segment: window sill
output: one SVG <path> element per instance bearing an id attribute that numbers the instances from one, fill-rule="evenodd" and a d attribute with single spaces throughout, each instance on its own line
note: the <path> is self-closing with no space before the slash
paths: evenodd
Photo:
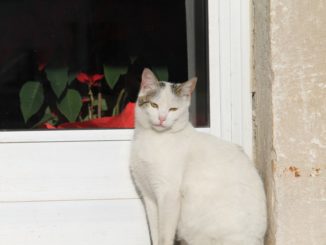
<path id="1" fill-rule="evenodd" d="M 0 143 L 30 143 L 53 142 L 73 142 L 96 141 L 129 141 L 132 139 L 134 130 L 132 129 L 78 129 L 74 130 L 42 130 L 20 131 L 6 131 L 0 132 Z M 210 128 L 198 128 L 199 131 L 206 132 L 210 132 Z"/>

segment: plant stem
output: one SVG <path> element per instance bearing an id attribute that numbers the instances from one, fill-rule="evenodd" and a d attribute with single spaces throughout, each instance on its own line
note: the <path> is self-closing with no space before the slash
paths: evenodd
<path id="1" fill-rule="evenodd" d="M 93 114 L 94 102 L 94 98 L 93 93 L 91 89 L 91 86 L 89 86 L 89 96 L 90 100 L 89 111 L 89 118 L 92 119 L 93 119 Z"/>
<path id="2" fill-rule="evenodd" d="M 88 105 L 88 114 L 89 120 L 92 119 L 92 110 L 91 105 Z"/>
<path id="3" fill-rule="evenodd" d="M 119 107 L 120 109 L 120 103 L 124 93 L 126 92 L 124 91 L 126 90 L 122 89 L 119 94 L 117 100 L 116 104 L 113 110 L 113 116 L 118 115 L 120 112 Z"/>
<path id="4" fill-rule="evenodd" d="M 100 91 L 98 94 L 98 109 L 97 107 L 98 111 L 98 118 L 101 118 L 102 106 L 102 95 Z"/>

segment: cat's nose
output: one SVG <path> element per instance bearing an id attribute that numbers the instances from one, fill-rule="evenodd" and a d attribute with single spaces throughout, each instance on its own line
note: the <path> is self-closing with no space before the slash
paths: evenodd
<path id="1" fill-rule="evenodd" d="M 160 115 L 159 118 L 160 124 L 161 124 L 166 120 L 166 116 Z"/>

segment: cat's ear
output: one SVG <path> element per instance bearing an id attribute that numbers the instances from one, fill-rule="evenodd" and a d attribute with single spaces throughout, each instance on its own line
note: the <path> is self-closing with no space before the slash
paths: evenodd
<path id="1" fill-rule="evenodd" d="M 184 96 L 190 96 L 193 92 L 196 86 L 197 81 L 197 77 L 195 77 L 191 78 L 191 79 L 187 81 L 182 84 L 181 93 Z"/>
<path id="2" fill-rule="evenodd" d="M 150 93 L 154 91 L 158 88 L 158 80 L 154 74 L 150 69 L 146 68 L 145 68 L 142 73 L 141 87 L 141 91 L 146 94 Z"/>

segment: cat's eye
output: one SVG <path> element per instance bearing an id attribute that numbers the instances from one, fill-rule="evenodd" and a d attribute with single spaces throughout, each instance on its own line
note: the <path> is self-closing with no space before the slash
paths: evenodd
<path id="1" fill-rule="evenodd" d="M 150 105 L 154 108 L 158 108 L 159 107 L 156 103 L 150 102 Z"/>
<path id="2" fill-rule="evenodd" d="M 170 108 L 169 111 L 177 111 L 179 109 L 174 107 L 172 108 Z"/>

